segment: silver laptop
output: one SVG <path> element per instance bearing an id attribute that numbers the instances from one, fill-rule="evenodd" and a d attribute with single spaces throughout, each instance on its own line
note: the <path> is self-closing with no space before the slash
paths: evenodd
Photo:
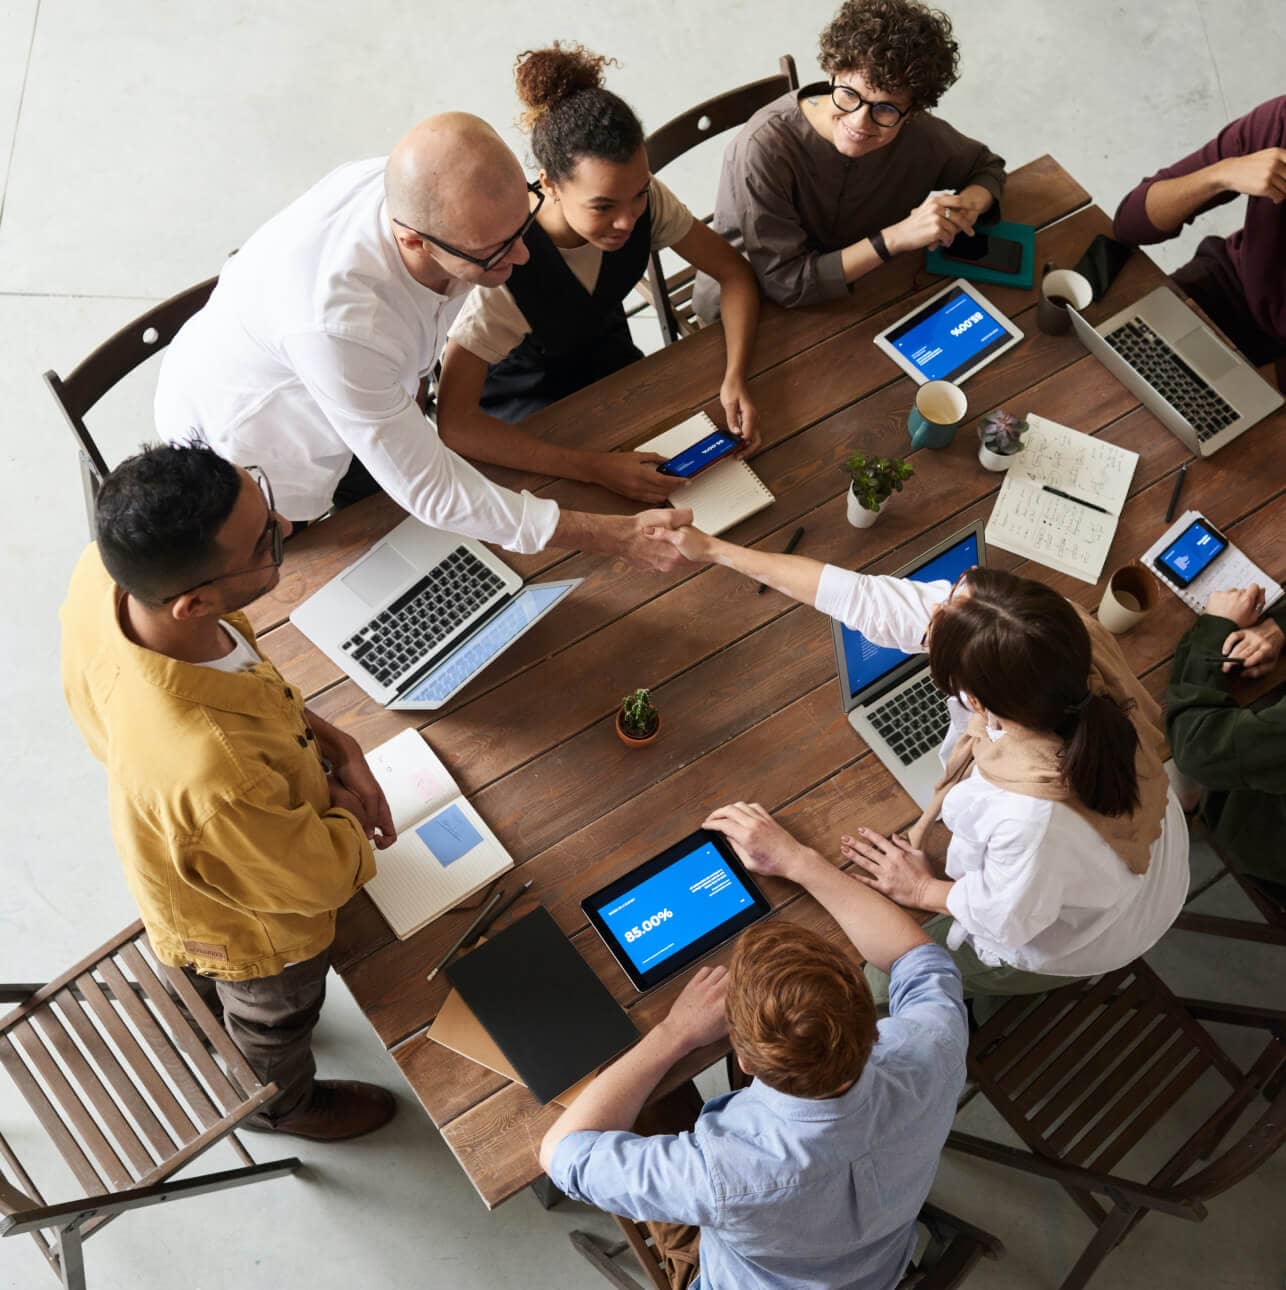
<path id="1" fill-rule="evenodd" d="M 944 768 L 938 752 L 950 724 L 945 696 L 933 685 L 926 653 L 909 654 L 872 644 L 864 635 L 835 621 L 833 626 L 841 700 L 851 725 L 915 802 L 922 808 L 930 801 Z M 979 520 L 943 541 L 897 572 L 897 576 L 925 582 L 945 580 L 952 583 L 967 569 L 985 563 L 984 522 Z"/>
<path id="2" fill-rule="evenodd" d="M 431 528 L 412 518 L 404 521 L 362 557 L 295 609 L 290 620 L 371 697 L 393 709 L 437 709 L 568 595 L 582 578 L 523 585 L 523 580 L 479 542 Z"/>
<path id="3" fill-rule="evenodd" d="M 1248 362 L 1221 340 L 1177 294 L 1167 287 L 1160 287 L 1094 329 L 1074 308 L 1069 308 L 1074 329 L 1086 348 L 1197 456 L 1209 456 L 1282 405 L 1284 397 L 1258 375 Z"/>

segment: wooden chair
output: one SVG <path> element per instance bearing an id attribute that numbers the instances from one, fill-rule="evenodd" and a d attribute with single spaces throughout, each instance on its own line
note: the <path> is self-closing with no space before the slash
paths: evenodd
<path id="1" fill-rule="evenodd" d="M 1214 851 L 1222 866 L 1220 872 L 1190 895 L 1187 903 L 1225 877 L 1232 877 L 1263 918 L 1263 923 L 1184 911 L 1173 924 L 1176 928 L 1212 935 L 1282 946 L 1286 946 L 1286 904 L 1276 899 L 1267 888 L 1240 874 L 1210 828 L 1197 816 L 1190 823 L 1190 829 Z"/>
<path id="2" fill-rule="evenodd" d="M 956 1131 L 949 1136 L 948 1147 L 1060 1183 L 1098 1230 L 1062 1284 L 1062 1290 L 1083 1288 L 1106 1256 L 1150 1210 L 1197 1222 L 1206 1217 L 1205 1202 L 1251 1174 L 1286 1141 L 1286 1012 L 1177 999 L 1147 965 L 1138 960 L 1124 969 L 1043 995 L 1012 998 L 972 1037 L 969 1058 L 970 1078 L 1030 1150 L 1026 1151 Z M 1201 1124 L 1145 1181 L 1116 1171 L 1127 1154 L 1140 1147 L 1174 1142 L 1165 1122 L 1169 1113 L 1205 1074 L 1227 1083 L 1230 1090 Z M 1201 1024 L 1202 1020 L 1267 1029 L 1270 1037 L 1259 1058 L 1243 1073 Z M 1252 1126 L 1211 1160 L 1242 1116 L 1262 1096 L 1270 1102 Z"/>
<path id="3" fill-rule="evenodd" d="M 84 496 L 91 538 L 94 532 L 94 504 L 100 484 L 110 469 L 85 423 L 84 416 L 123 378 L 171 342 L 183 324 L 205 305 L 217 281 L 216 276 L 191 287 L 156 306 L 122 328 L 83 360 L 64 380 L 53 369 L 44 372 L 45 381 L 77 441 Z"/>
<path id="4" fill-rule="evenodd" d="M 779 72 L 708 99 L 674 118 L 648 136 L 645 142 L 651 172 L 656 173 L 698 145 L 744 123 L 760 108 L 787 91 L 800 88 L 794 58 L 786 54 L 779 61 Z M 691 302 L 696 272 L 688 265 L 670 278 L 665 277 L 659 253 L 653 252 L 644 285 L 647 295 L 656 308 L 664 345 L 668 345 L 698 329 Z"/>
<path id="5" fill-rule="evenodd" d="M 0 1236 L 31 1234 L 66 1290 L 85 1290 L 82 1240 L 121 1212 L 295 1172 L 301 1165 L 297 1157 L 256 1164 L 234 1133 L 235 1128 L 277 1095 L 276 1084 L 261 1084 L 189 979 L 180 971 L 161 965 L 151 954 L 141 923 L 135 923 L 53 982 L 45 985 L 0 986 L 0 1003 L 18 1004 L 0 1020 L 0 1063 L 85 1193 L 81 1199 L 49 1205 L 3 1136 L 0 1143 Z M 172 1182 L 171 1176 L 226 1138 L 244 1166 Z"/>
<path id="6" fill-rule="evenodd" d="M 896 1290 L 950 1290 L 963 1284 L 974 1265 L 983 1257 L 997 1261 L 1004 1253 L 1003 1245 L 996 1238 L 927 1202 L 922 1208 L 917 1221 L 926 1230 L 928 1239 L 923 1252 L 899 1283 Z M 570 1234 L 572 1244 L 617 1290 L 644 1290 L 613 1261 L 628 1248 L 632 1251 L 654 1290 L 671 1290 L 657 1253 L 649 1240 L 647 1225 L 613 1215 L 622 1234 L 623 1240 L 609 1246 L 602 1243 L 590 1233 L 576 1230 Z"/>

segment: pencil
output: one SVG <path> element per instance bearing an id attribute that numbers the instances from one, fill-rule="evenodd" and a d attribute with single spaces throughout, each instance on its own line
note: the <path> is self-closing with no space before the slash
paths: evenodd
<path id="1" fill-rule="evenodd" d="M 1179 469 L 1165 515 L 1164 522 L 1168 524 L 1173 520 L 1177 504 L 1183 485 L 1188 467 L 1186 462 Z"/>
<path id="2" fill-rule="evenodd" d="M 519 888 L 492 913 L 481 926 L 477 927 L 467 944 L 472 945 L 512 907 L 527 891 L 533 884 L 533 880 L 528 880 Z"/>
<path id="3" fill-rule="evenodd" d="M 502 898 L 503 892 L 498 888 L 488 899 L 466 929 L 426 977 L 426 982 L 431 982 L 469 938 L 482 924 Z"/>

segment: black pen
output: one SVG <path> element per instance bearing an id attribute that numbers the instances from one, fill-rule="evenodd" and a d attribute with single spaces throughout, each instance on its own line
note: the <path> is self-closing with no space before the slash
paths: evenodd
<path id="1" fill-rule="evenodd" d="M 800 526 L 794 531 L 782 553 L 783 554 L 790 554 L 794 552 L 805 533 L 804 527 Z M 760 584 L 756 593 L 762 595 L 770 588 L 765 584 Z"/>
<path id="2" fill-rule="evenodd" d="M 1178 471 L 1173 489 L 1165 515 L 1164 522 L 1168 524 L 1173 520 L 1177 504 L 1183 485 L 1188 467 L 1187 463 L 1183 463 Z"/>
<path id="3" fill-rule="evenodd" d="M 1047 484 L 1042 486 L 1044 491 L 1104 514 L 1111 514 L 1106 508 L 1074 496 Z"/>
<path id="4" fill-rule="evenodd" d="M 528 880 L 486 918 L 472 933 L 465 943 L 465 947 L 470 947 L 516 903 L 532 886 L 534 880 Z"/>

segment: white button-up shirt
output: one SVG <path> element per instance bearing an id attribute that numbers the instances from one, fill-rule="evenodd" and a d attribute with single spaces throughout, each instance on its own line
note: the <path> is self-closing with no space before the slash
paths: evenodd
<path id="1" fill-rule="evenodd" d="M 1146 952 L 1171 927 L 1189 890 L 1188 831 L 1177 797 L 1171 789 L 1161 835 L 1152 845 L 1147 873 L 1136 875 L 1085 820 L 1064 803 L 1022 795 L 989 783 L 976 769 L 946 794 L 941 819 L 952 832 L 945 862 L 946 876 L 954 880 L 946 904 L 955 921 L 948 943 L 953 949 L 968 941 L 982 962 L 1060 976 L 1081 977 L 1114 970 Z M 859 574 L 827 565 L 820 581 L 815 607 L 879 645 L 911 653 L 925 652 L 924 639 L 933 609 L 950 595 L 952 584 Z M 944 761 L 972 715 L 955 697 L 947 699 L 952 721 L 941 752 Z"/>
<path id="2" fill-rule="evenodd" d="M 272 481 L 280 511 L 291 520 L 311 520 L 324 513 L 355 454 L 395 502 L 428 525 L 531 553 L 547 545 L 559 520 L 557 503 L 498 487 L 443 444 L 415 402 L 421 379 L 433 368 L 466 290 L 442 296 L 416 281 L 405 268 L 390 229 L 384 202 L 384 157 L 340 166 L 253 234 L 225 266 L 209 303 L 184 326 L 164 354 L 155 402 L 158 431 L 166 440 L 179 441 L 197 434 L 234 463 L 260 465 Z"/>

